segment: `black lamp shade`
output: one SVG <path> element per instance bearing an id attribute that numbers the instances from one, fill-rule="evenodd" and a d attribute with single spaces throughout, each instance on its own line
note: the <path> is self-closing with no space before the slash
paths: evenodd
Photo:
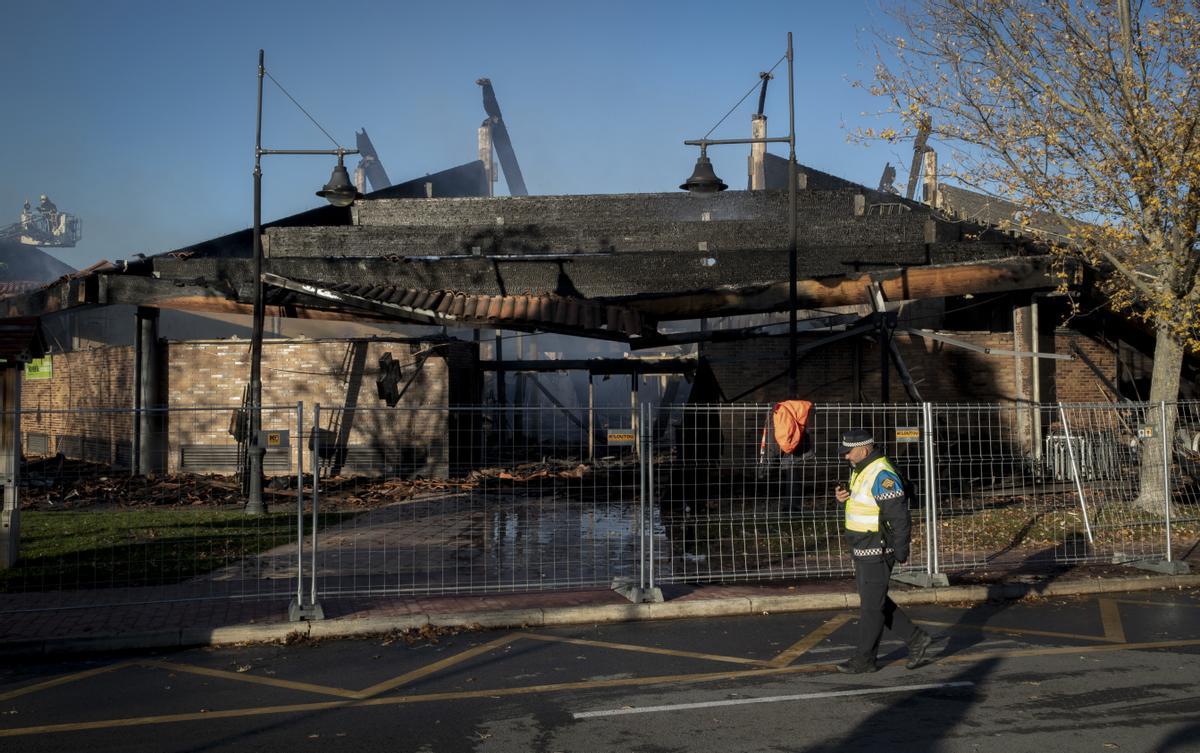
<path id="1" fill-rule="evenodd" d="M 703 151 L 697 161 L 693 174 L 679 187 L 693 193 L 715 193 L 727 189 L 728 185 L 715 175 L 711 162 Z"/>
<path id="2" fill-rule="evenodd" d="M 350 205 L 357 199 L 362 197 L 350 180 L 347 169 L 340 163 L 334 168 L 329 181 L 316 195 L 323 197 L 331 204 L 338 207 L 346 207 Z"/>

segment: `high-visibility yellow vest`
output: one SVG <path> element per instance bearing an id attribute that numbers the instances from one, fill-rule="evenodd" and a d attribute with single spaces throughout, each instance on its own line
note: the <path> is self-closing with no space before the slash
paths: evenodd
<path id="1" fill-rule="evenodd" d="M 878 457 L 860 471 L 852 471 L 849 490 L 850 494 L 845 507 L 845 525 L 848 530 L 858 532 L 879 532 L 879 508 L 872 493 L 876 479 L 879 473 L 886 470 L 896 474 L 895 470 L 886 457 Z"/>

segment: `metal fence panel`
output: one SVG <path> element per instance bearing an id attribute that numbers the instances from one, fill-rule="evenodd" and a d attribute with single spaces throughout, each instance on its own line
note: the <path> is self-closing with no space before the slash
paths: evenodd
<path id="1" fill-rule="evenodd" d="M 800 452 L 783 456 L 773 438 L 769 405 L 643 406 L 633 408 L 519 407 L 264 409 L 268 515 L 248 517 L 243 511 L 244 423 L 234 406 L 182 408 L 140 413 L 130 410 L 25 411 L 21 416 L 21 560 L 0 572 L 1 611 L 180 599 L 321 597 L 378 594 L 444 594 L 814 577 L 852 573 L 833 487 L 850 475 L 839 446 L 841 432 L 858 427 L 871 431 L 911 487 L 913 531 L 909 571 L 940 572 L 1187 557 L 1200 541 L 1200 401 L 1164 404 L 1064 405 L 816 405 Z"/>
<path id="2" fill-rule="evenodd" d="M 1167 404 L 1167 424 L 1175 428 L 1167 440 L 1171 453 L 1171 501 L 1169 530 L 1171 534 L 1169 551 L 1173 560 L 1182 560 L 1194 552 L 1200 539 L 1200 400 Z"/>
<path id="3" fill-rule="evenodd" d="M 639 580 L 639 453 L 635 412 L 630 410 L 545 407 L 458 407 L 451 409 L 378 408 L 360 409 L 320 409 L 315 429 L 320 509 L 340 522 L 319 532 L 314 570 L 318 597 L 355 594 L 432 594 L 600 587 Z"/>
<path id="4" fill-rule="evenodd" d="M 943 571 L 1019 563 L 1026 566 L 1087 562 L 1116 562 L 1163 557 L 1166 536 L 1162 478 L 1159 432 L 1150 430 L 1158 421 L 1159 410 L 1153 405 L 1125 403 L 1117 405 L 1002 406 L 998 405 L 933 406 L 938 484 L 938 559 Z"/>
<path id="5" fill-rule="evenodd" d="M 238 439 L 229 432 L 236 408 L 226 406 L 147 411 L 101 410 L 25 411 L 21 416 L 23 462 L 19 477 L 20 511 L 19 561 L 12 567 L 0 570 L 4 612 L 82 603 L 99 604 L 211 598 L 281 598 L 295 592 L 298 576 L 296 559 L 297 444 L 300 428 L 296 406 L 263 408 L 263 427 L 274 431 L 278 443 L 270 447 L 278 461 L 267 465 L 267 515 L 249 516 L 243 512 L 245 499 L 238 470 Z M 199 468 L 186 462 L 190 447 L 213 448 L 212 461 Z"/>
<path id="6" fill-rule="evenodd" d="M 853 569 L 843 537 L 844 508 L 833 495 L 837 482 L 848 482 L 850 467 L 840 453 L 840 434 L 854 428 L 868 429 L 909 485 L 913 522 L 912 546 L 909 561 L 901 570 L 927 570 L 929 549 L 924 488 L 926 472 L 922 406 L 816 405 L 809 416 L 805 441 L 792 456 L 783 454 L 774 440 L 770 405 L 716 405 L 661 408 L 653 413 L 652 501 L 653 565 L 655 582 L 667 583 L 788 578 L 850 573 Z"/>

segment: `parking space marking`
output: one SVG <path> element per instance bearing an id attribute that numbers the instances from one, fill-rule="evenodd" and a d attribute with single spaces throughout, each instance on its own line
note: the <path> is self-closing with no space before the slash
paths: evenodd
<path id="1" fill-rule="evenodd" d="M 75 673 L 64 675 L 39 683 L 0 694 L 0 701 L 6 701 L 26 694 L 44 690 L 68 683 L 131 666 L 132 662 L 122 662 Z"/>
<path id="2" fill-rule="evenodd" d="M 346 698 L 357 698 L 361 696 L 355 691 L 334 687 L 249 674 L 176 663 L 156 660 L 145 660 L 138 662 L 142 666 L 217 678 L 303 691 Z"/>
<path id="3" fill-rule="evenodd" d="M 466 650 L 459 653 L 359 691 L 352 697 L 364 699 L 398 687 L 479 655 L 503 646 L 521 637 L 519 633 L 513 633 Z"/>
<path id="4" fill-rule="evenodd" d="M 1108 643 L 1100 645 L 1045 647 L 985 652 L 955 655 L 934 660 L 938 663 L 947 662 L 964 662 L 992 658 L 1040 656 L 1067 654 L 1082 654 L 1111 651 L 1156 649 L 1200 646 L 1200 639 L 1187 639 L 1137 643 Z"/>
<path id="5" fill-rule="evenodd" d="M 539 634 L 512 633 L 465 650 L 359 691 L 148 659 L 113 664 L 73 673 L 1 694 L 0 702 L 131 666 L 142 666 L 336 696 L 339 700 L 295 704 L 33 726 L 0 731 L 2 737 L 216 719 L 220 719 L 357 707 L 499 697 L 603 688 L 692 683 L 755 678 L 764 676 L 831 672 L 833 663 L 792 664 L 854 618 L 852 613 L 839 613 L 770 660 L 765 660 Z M 724 662 L 757 667 L 753 669 L 703 673 L 618 678 L 502 688 L 384 696 L 379 695 L 521 639 L 544 641 Z M 1183 648 L 1200 646 L 1200 639 L 1127 643 L 1117 603 L 1172 607 L 1200 605 L 1126 599 L 1097 599 L 1105 635 L 1100 636 L 1029 629 L 917 620 L 924 625 L 1096 642 L 1100 645 L 1034 647 L 961 653 L 934 660 L 939 663 L 968 663 L 986 659 L 1046 656 L 1123 650 Z M 903 661 L 897 660 L 886 666 L 899 666 Z"/>
<path id="6" fill-rule="evenodd" d="M 852 619 L 853 615 L 849 613 L 837 614 L 821 626 L 782 652 L 769 662 L 769 666 L 786 666 L 827 638 Z"/>
<path id="7" fill-rule="evenodd" d="M 759 666 L 776 666 L 765 660 L 755 659 L 655 647 L 650 647 L 628 644 L 564 637 L 545 634 L 527 633 L 519 637 L 536 640 L 619 650 L 624 651 L 646 653 L 730 663 L 743 664 Z"/>
<path id="8" fill-rule="evenodd" d="M 1122 598 L 1113 600 L 1119 603 L 1139 605 L 1152 606 L 1180 607 L 1193 608 L 1200 608 L 1200 604 L 1182 603 L 1170 601 L 1162 601 L 1140 600 Z"/>
<path id="9" fill-rule="evenodd" d="M 670 675 L 571 682 L 539 685 L 366 698 L 298 704 L 128 718 L 4 729 L 0 729 L 0 738 L 71 731 L 117 728 L 176 722 L 222 719 L 349 708 L 412 704 L 428 702 L 486 698 L 497 698 L 562 691 L 735 680 L 769 676 L 833 672 L 833 663 L 812 663 L 782 667 L 695 674 Z M 1122 650 L 1175 648 L 1200 646 L 1200 639 L 1140 643 L 1034 648 L 960 654 L 936 659 L 934 663 L 965 663 L 983 659 L 1089 653 Z M 491 645 L 519 637 L 514 635 L 469 650 L 476 655 L 497 646 Z M 447 666 L 468 657 L 458 654 L 436 664 Z M 903 660 L 898 660 L 887 666 L 900 666 Z"/>
<path id="10" fill-rule="evenodd" d="M 836 691 L 736 699 L 641 707 L 632 707 L 571 713 L 575 720 L 590 718 L 673 711 L 768 703 L 899 693 L 916 692 L 926 690 L 973 687 L 975 683 L 967 681 L 950 682 Z"/>
<path id="11" fill-rule="evenodd" d="M 972 623 L 958 623 L 918 619 L 912 621 L 918 624 L 960 630 L 975 630 L 1017 635 L 1025 635 L 1089 641 L 1109 643 L 1113 640 L 1106 635 L 1102 636 L 1021 628 L 1013 628 Z"/>

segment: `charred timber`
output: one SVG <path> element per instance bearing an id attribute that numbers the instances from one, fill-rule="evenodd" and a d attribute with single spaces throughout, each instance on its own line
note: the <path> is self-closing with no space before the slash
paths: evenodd
<path id="1" fill-rule="evenodd" d="M 878 283 L 888 301 L 914 300 L 972 294 L 1051 288 L 1057 286 L 1049 257 L 1022 257 L 983 263 L 937 267 L 915 267 L 829 279 L 798 281 L 798 307 L 809 308 L 870 304 L 868 288 L 873 283 Z M 789 284 L 783 282 L 752 289 L 701 291 L 685 296 L 640 296 L 619 300 L 623 304 L 659 321 L 786 310 Z"/>

